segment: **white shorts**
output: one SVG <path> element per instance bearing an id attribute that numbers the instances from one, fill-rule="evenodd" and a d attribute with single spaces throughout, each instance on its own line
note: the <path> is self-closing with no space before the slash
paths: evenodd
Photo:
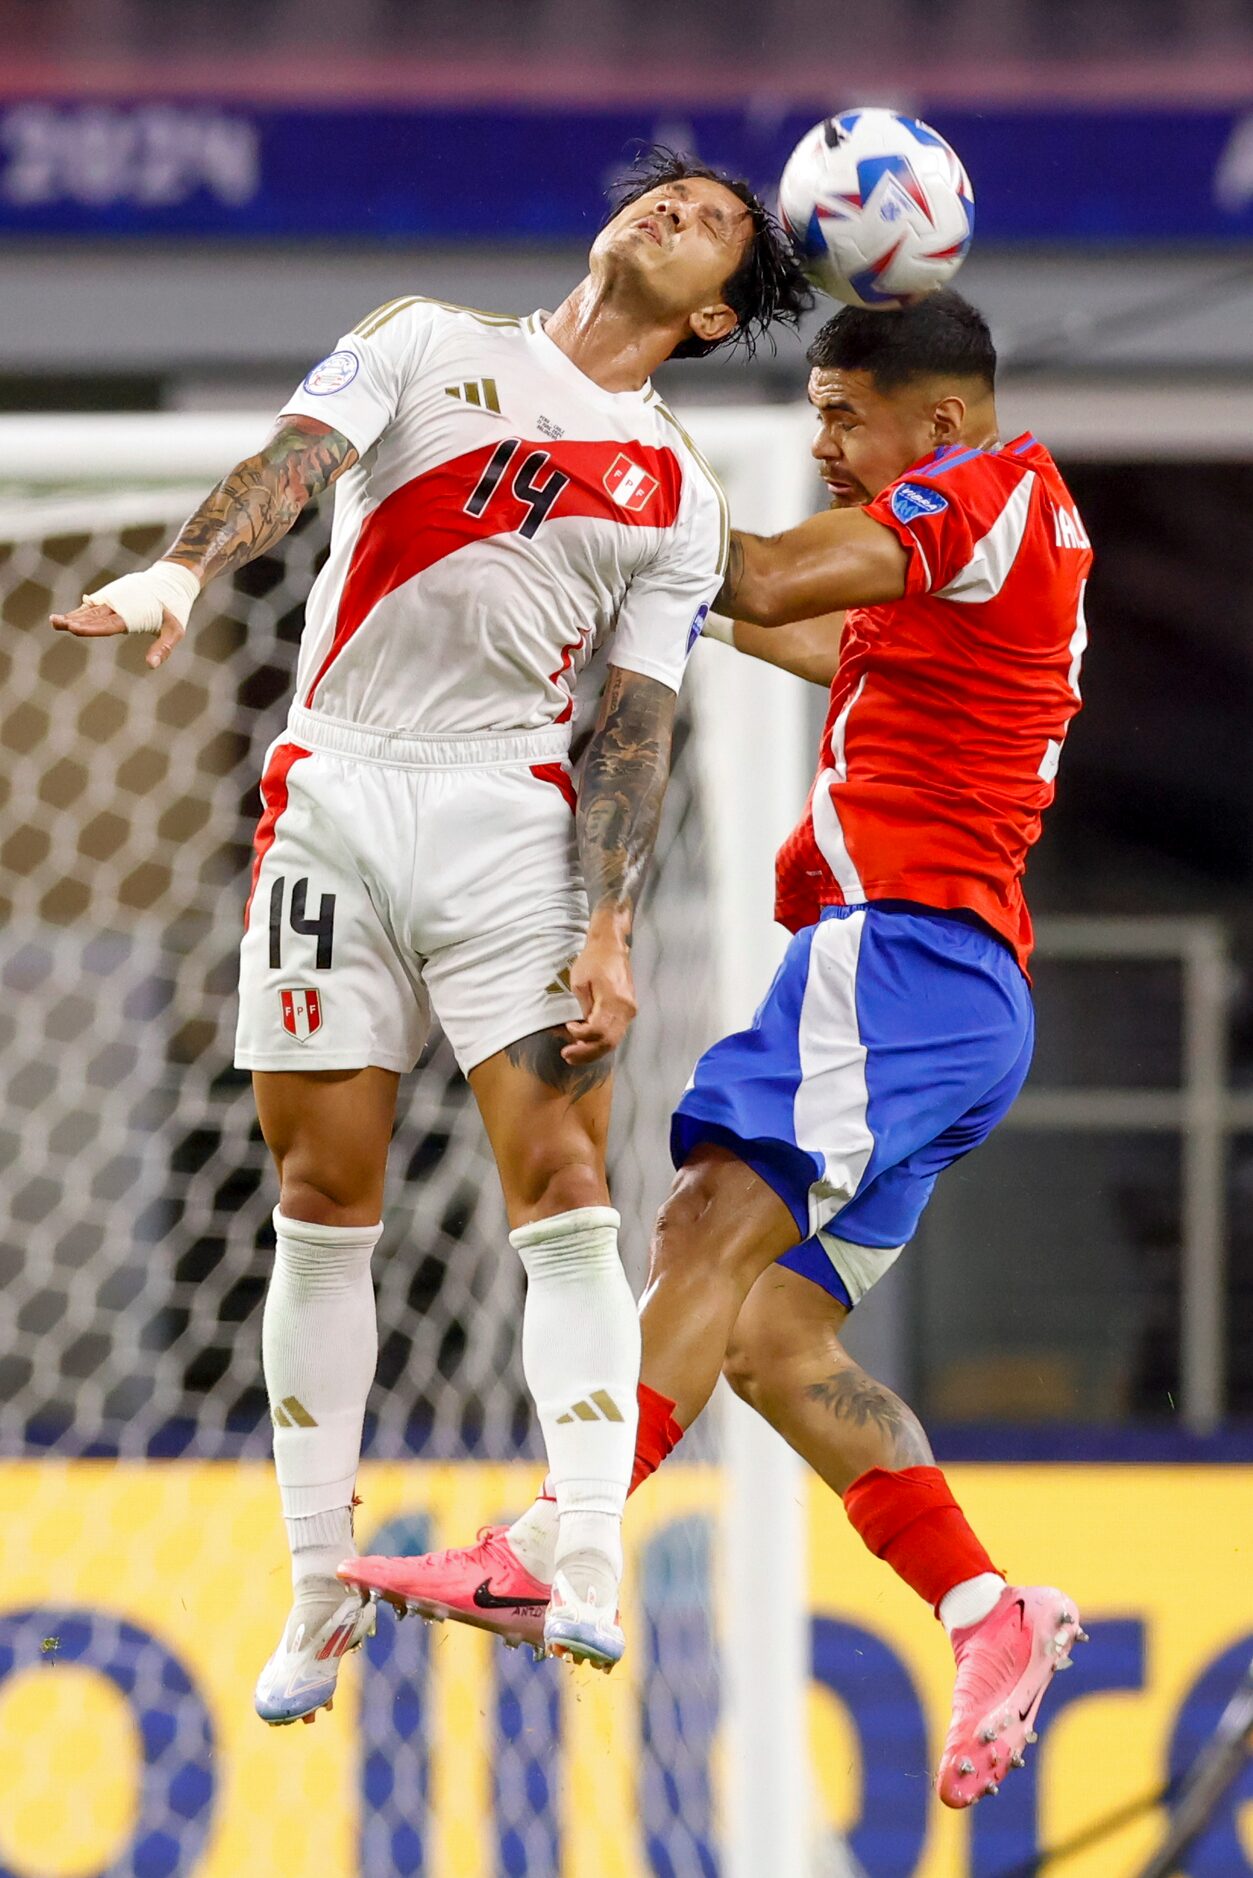
<path id="1" fill-rule="evenodd" d="M 252 1070 L 412 1069 L 427 1038 L 432 1005 L 465 1072 L 517 1039 L 580 1015 L 566 972 L 585 940 L 587 908 L 577 857 L 573 792 L 561 730 L 453 740 L 382 739 L 296 711 L 286 733 L 268 752 L 241 956 L 236 1066 Z"/>

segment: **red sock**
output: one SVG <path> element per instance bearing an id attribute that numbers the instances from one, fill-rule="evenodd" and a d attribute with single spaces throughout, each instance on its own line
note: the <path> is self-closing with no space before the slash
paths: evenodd
<path id="1" fill-rule="evenodd" d="M 633 1473 L 629 1492 L 633 1492 L 656 1470 L 682 1438 L 684 1432 L 674 1419 L 675 1402 L 642 1382 L 638 1386 L 639 1419 Z"/>
<path id="2" fill-rule="evenodd" d="M 888 1565 L 937 1612 L 943 1598 L 956 1586 L 985 1572 L 998 1572 L 953 1497 L 941 1469 L 914 1465 L 898 1472 L 874 1467 L 855 1480 L 842 1496 L 846 1513 L 869 1550 Z"/>

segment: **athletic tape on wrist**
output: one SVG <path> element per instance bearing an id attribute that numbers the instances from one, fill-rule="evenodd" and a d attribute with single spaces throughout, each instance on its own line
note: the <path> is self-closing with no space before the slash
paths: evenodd
<path id="1" fill-rule="evenodd" d="M 190 570 L 174 562 L 162 560 L 142 571 L 121 576 L 92 593 L 83 595 L 84 603 L 109 606 L 123 621 L 128 633 L 159 633 L 163 624 L 163 609 L 168 609 L 185 628 L 193 604 L 200 592 L 200 583 Z"/>

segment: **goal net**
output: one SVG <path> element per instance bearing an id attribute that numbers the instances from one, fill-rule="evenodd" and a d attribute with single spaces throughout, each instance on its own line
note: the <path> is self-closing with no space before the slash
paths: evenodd
<path id="1" fill-rule="evenodd" d="M 158 675 L 143 666 L 146 641 L 83 642 L 50 631 L 47 619 L 108 579 L 152 560 L 216 474 L 256 444 L 260 420 L 5 420 L 8 484 L 0 488 L 2 726 L 0 1024 L 6 1074 L 0 1081 L 0 1456 L 48 1464 L 94 1455 L 153 1462 L 263 1462 L 270 1436 L 260 1364 L 260 1310 L 270 1267 L 275 1187 L 245 1074 L 232 1068 L 235 963 L 264 752 L 285 723 L 306 594 L 326 549 L 330 503 L 310 511 L 274 552 L 208 590 L 187 640 Z M 635 954 L 641 1007 L 618 1076 L 610 1170 L 631 1278 L 642 1280 L 649 1224 L 669 1181 L 665 1121 L 696 1057 L 732 1012 L 741 1019 L 762 987 L 770 847 L 798 796 L 809 749 L 800 731 L 774 767 L 775 800 L 744 800 L 745 733 L 768 707 L 777 675 L 757 674 L 747 723 L 729 652 L 700 647 L 680 708 L 673 777 Z M 438 1033 L 403 1090 L 375 1271 L 382 1352 L 367 1421 L 367 1454 L 376 1462 L 536 1462 L 542 1451 L 520 1371 L 521 1269 L 509 1250 L 497 1179 L 468 1091 Z M 710 1731 L 692 1717 L 717 1709 L 718 1654 L 682 1616 L 654 1616 L 656 1677 L 643 1689 L 643 1733 L 655 1774 L 643 1782 L 650 1870 L 705 1872 L 714 1853 L 692 1826 L 705 1761 L 685 1767 L 683 1741 Z M 795 414 L 715 412 L 699 428 L 741 516 L 778 526 L 805 500 Z M 528 1748 L 528 1709 L 552 1695 L 522 1686 L 500 1736 L 495 1809 L 515 1836 L 501 1870 L 548 1871 L 536 1847 L 555 1801 Z M 362 1836 L 354 1873 L 428 1869 L 401 1854 L 403 1806 L 394 1800 Z M 717 1423 L 707 1417 L 690 1457 L 718 1460 Z M 672 1591 L 708 1535 L 659 1572 Z M 114 1533 L 96 1535 L 105 1580 Z M 271 1569 L 283 1556 L 275 1502 Z M 219 1566 L 231 1570 L 230 1539 L 220 1538 Z"/>

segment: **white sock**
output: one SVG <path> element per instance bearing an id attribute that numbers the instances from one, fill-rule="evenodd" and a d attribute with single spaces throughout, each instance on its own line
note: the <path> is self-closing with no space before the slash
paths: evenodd
<path id="1" fill-rule="evenodd" d="M 942 1600 L 938 1609 L 939 1618 L 951 1640 L 954 1631 L 977 1623 L 990 1614 L 1005 1589 L 1005 1580 L 997 1573 L 985 1572 L 957 1585 Z"/>
<path id="2" fill-rule="evenodd" d="M 329 1579 L 352 1550 L 352 1506 L 366 1400 L 377 1364 L 378 1338 L 370 1259 L 383 1227 L 328 1227 L 290 1219 L 276 1209 L 273 1216 L 277 1240 L 275 1264 L 264 1307 L 262 1334 L 263 1366 L 271 1409 L 275 1466 L 292 1558 L 293 1585 L 312 1577 Z"/>
<path id="3" fill-rule="evenodd" d="M 526 1269 L 528 1281 L 523 1326 L 523 1367 L 544 1436 L 558 1519 L 553 1571 L 576 1554 L 597 1554 L 608 1561 L 615 1582 L 622 1569 L 621 1519 L 633 1467 L 638 1410 L 640 1335 L 636 1304 L 618 1254 L 617 1237 L 620 1215 L 610 1207 L 578 1209 L 519 1228 L 509 1236 Z"/>
<path id="4" fill-rule="evenodd" d="M 509 1528 L 506 1536 L 513 1551 L 526 1570 L 542 1583 L 551 1584 L 554 1575 L 558 1527 L 558 1510 L 550 1479 L 546 1478 L 541 1491 L 532 1504 Z"/>

